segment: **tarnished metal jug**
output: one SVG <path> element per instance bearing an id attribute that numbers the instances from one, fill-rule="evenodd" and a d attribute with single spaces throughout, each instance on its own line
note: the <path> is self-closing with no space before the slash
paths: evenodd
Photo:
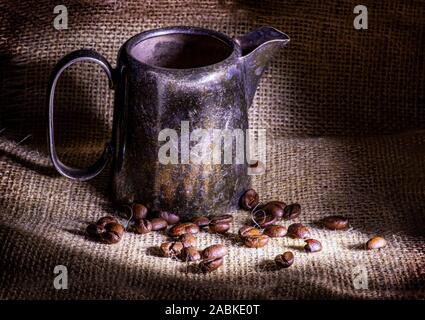
<path id="1" fill-rule="evenodd" d="M 85 180 L 93 178 L 103 170 L 109 160 L 113 160 L 112 197 L 115 202 L 124 203 L 139 202 L 154 210 L 165 210 L 175 212 L 183 217 L 204 214 L 221 214 L 237 206 L 239 197 L 250 184 L 247 161 L 236 163 L 195 163 L 183 150 L 188 150 L 193 141 L 186 142 L 187 133 L 199 128 L 228 130 L 237 129 L 248 130 L 248 109 L 253 99 L 259 80 L 272 56 L 290 40 L 287 35 L 271 27 L 262 27 L 244 36 L 232 38 L 218 32 L 196 27 L 169 27 L 140 33 L 129 40 L 120 48 L 116 70 L 112 68 L 105 58 L 92 50 L 81 50 L 73 52 L 61 59 L 55 67 L 50 78 L 48 90 L 49 125 L 48 131 L 50 157 L 57 171 L 70 179 Z M 88 168 L 72 168 L 62 163 L 57 156 L 54 139 L 54 97 L 56 84 L 63 71 L 72 64 L 83 60 L 90 60 L 99 64 L 106 73 L 115 92 L 114 118 L 112 140 L 106 147 L 100 159 Z M 177 162 L 165 163 L 158 157 L 165 143 L 170 147 L 168 152 L 177 155 Z M 180 134 L 179 142 L 170 144 L 170 139 L 163 136 L 164 129 Z"/>

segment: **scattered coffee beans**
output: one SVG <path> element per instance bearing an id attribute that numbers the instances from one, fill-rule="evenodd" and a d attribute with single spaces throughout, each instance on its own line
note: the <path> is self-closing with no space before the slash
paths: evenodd
<path id="1" fill-rule="evenodd" d="M 268 243 L 269 239 L 270 238 L 266 235 L 259 235 L 257 236 L 253 236 L 245 237 L 244 239 L 244 243 L 247 247 L 254 248 L 259 248 L 263 247 Z"/>
<path id="2" fill-rule="evenodd" d="M 260 208 L 263 211 L 268 215 L 274 216 L 275 218 L 280 219 L 284 214 L 284 207 L 281 205 L 284 203 L 276 201 L 271 201 L 273 202 L 269 202 Z"/>
<path id="3" fill-rule="evenodd" d="M 339 215 L 333 215 L 335 216 L 331 216 L 325 217 L 322 221 L 322 225 L 328 229 L 333 230 L 347 230 L 349 227 L 349 219 Z"/>
<path id="4" fill-rule="evenodd" d="M 187 233 L 188 234 L 184 234 L 179 237 L 179 241 L 182 243 L 185 248 L 192 247 L 196 247 L 197 243 L 197 240 L 195 236 L 191 234 Z"/>
<path id="5" fill-rule="evenodd" d="M 249 211 L 253 209 L 258 205 L 259 201 L 259 196 L 257 192 L 253 189 L 248 189 L 242 196 L 240 202 L 240 204 L 241 208 L 247 211 Z"/>
<path id="6" fill-rule="evenodd" d="M 210 226 L 209 224 L 209 229 L 212 233 L 216 233 L 223 234 L 227 232 L 230 228 L 230 224 L 224 223 L 218 223 L 211 221 Z"/>
<path id="7" fill-rule="evenodd" d="M 124 233 L 124 228 L 121 224 L 114 222 L 110 222 L 105 225 L 105 230 L 101 235 L 102 240 L 106 243 L 110 244 L 114 244 L 120 241 Z"/>
<path id="8" fill-rule="evenodd" d="M 168 225 L 167 221 L 162 218 L 154 218 L 150 220 L 151 224 L 152 228 L 151 226 L 152 231 L 158 231 L 166 229 Z"/>
<path id="9" fill-rule="evenodd" d="M 227 253 L 227 251 L 226 247 L 220 244 L 215 244 L 217 245 L 213 245 L 206 248 L 202 251 L 202 259 L 205 260 L 213 260 L 224 257 Z"/>
<path id="10" fill-rule="evenodd" d="M 310 232 L 308 228 L 302 224 L 300 223 L 294 223 L 296 224 L 292 224 L 289 226 L 287 231 L 289 236 L 293 238 L 301 238 L 301 239 L 310 237 Z"/>
<path id="11" fill-rule="evenodd" d="M 277 219 L 276 217 L 270 214 L 265 213 L 263 210 L 259 210 L 255 212 L 253 216 L 253 220 L 254 224 L 259 226 L 262 228 L 264 228 L 270 225 L 272 225 L 276 223 Z"/>
<path id="12" fill-rule="evenodd" d="M 368 250 L 379 249 L 384 247 L 387 245 L 387 241 L 382 237 L 378 236 L 375 236 L 367 241 L 366 246 L 366 247 Z"/>
<path id="13" fill-rule="evenodd" d="M 264 234 L 268 236 L 273 238 L 278 237 L 284 237 L 287 233 L 287 228 L 283 226 L 277 225 L 270 225 L 272 226 L 268 226 L 264 231 Z"/>
<path id="14" fill-rule="evenodd" d="M 166 211 L 157 211 L 159 212 L 155 212 L 156 217 L 164 219 L 167 223 L 169 225 L 173 225 L 179 222 L 180 221 L 180 217 L 177 214 Z"/>
<path id="15" fill-rule="evenodd" d="M 250 226 L 242 226 L 244 227 L 240 228 L 238 233 L 241 238 L 245 238 L 251 236 L 257 236 L 262 234 L 260 230 L 254 227 Z"/>
<path id="16" fill-rule="evenodd" d="M 320 242 L 320 241 L 313 239 L 309 239 L 305 240 L 306 245 L 304 247 L 305 251 L 308 252 L 317 252 L 322 250 L 322 246 Z"/>
<path id="17" fill-rule="evenodd" d="M 166 243 L 162 243 L 160 247 L 162 253 L 164 257 L 172 257 L 180 255 L 182 250 L 183 250 L 183 244 L 180 242 L 164 242 Z"/>
<path id="18" fill-rule="evenodd" d="M 211 260 L 206 260 L 201 262 L 199 266 L 201 271 L 204 273 L 208 273 L 213 271 L 219 268 L 223 263 L 223 258 L 217 258 L 219 259 Z"/>
<path id="19" fill-rule="evenodd" d="M 142 204 L 134 203 L 131 208 L 132 208 L 133 219 L 136 220 L 144 219 L 146 218 L 148 213 L 148 209 Z"/>
<path id="20" fill-rule="evenodd" d="M 152 225 L 150 221 L 146 219 L 137 219 L 139 220 L 135 220 L 134 227 L 135 231 L 140 234 L 144 234 L 148 233 L 152 231 Z"/>
<path id="21" fill-rule="evenodd" d="M 191 234 L 195 234 L 199 232 L 199 228 L 196 224 L 189 222 L 185 222 L 187 223 L 180 223 L 173 226 L 169 231 L 170 236 L 174 237 L 178 237 L 184 234 L 190 233 Z"/>
<path id="22" fill-rule="evenodd" d="M 296 218 L 297 217 L 301 214 L 301 207 L 298 203 L 294 203 L 294 204 L 287 205 L 284 209 L 283 218 L 287 220 Z"/>
<path id="23" fill-rule="evenodd" d="M 189 262 L 196 261 L 201 259 L 201 256 L 197 249 L 194 247 L 187 247 L 183 249 L 180 256 L 182 261 Z"/>
<path id="24" fill-rule="evenodd" d="M 196 224 L 199 228 L 203 228 L 208 226 L 210 222 L 209 218 L 205 216 L 199 216 L 197 217 L 193 217 L 191 220 L 192 223 Z"/>
<path id="25" fill-rule="evenodd" d="M 276 265 L 282 268 L 287 268 L 291 266 L 293 264 L 294 260 L 294 256 L 292 252 L 288 251 L 284 253 L 276 256 L 275 259 L 275 261 Z"/>
<path id="26" fill-rule="evenodd" d="M 89 236 L 96 240 L 106 242 L 104 243 L 112 244 L 116 243 L 120 241 L 124 233 L 124 227 L 120 224 L 118 222 L 115 218 L 110 216 L 100 218 L 96 223 L 89 224 L 86 230 Z"/>
<path id="27" fill-rule="evenodd" d="M 228 214 L 224 215 L 220 215 L 216 216 L 210 218 L 210 223 L 222 223 L 229 224 L 233 222 L 233 216 Z"/>

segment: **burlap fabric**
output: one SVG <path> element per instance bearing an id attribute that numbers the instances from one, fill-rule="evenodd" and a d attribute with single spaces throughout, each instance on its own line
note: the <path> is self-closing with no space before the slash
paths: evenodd
<path id="1" fill-rule="evenodd" d="M 1 108 L 0 166 L 0 298 L 53 298 L 60 299 L 91 298 L 153 299 L 172 298 L 255 298 L 270 299 L 293 298 L 425 298 L 425 110 L 424 105 L 425 83 L 424 50 L 425 4 L 421 1 L 368 1 L 369 30 L 359 32 L 352 27 L 356 1 L 187 1 L 126 2 L 104 1 L 62 1 L 69 11 L 69 30 L 58 31 L 53 28 L 53 9 L 57 2 L 0 2 Z M 262 82 L 250 112 L 251 126 L 268 129 L 268 170 L 252 182 L 264 200 L 277 199 L 302 203 L 303 213 L 299 220 L 312 226 L 313 237 L 321 240 L 324 248 L 321 253 L 307 254 L 302 251 L 302 241 L 275 238 L 265 249 L 256 250 L 240 246 L 234 235 L 249 215 L 241 211 L 233 212 L 236 220 L 228 237 L 204 233 L 198 237 L 200 249 L 216 242 L 228 244 L 229 253 L 222 268 L 209 275 L 198 275 L 192 266 L 157 256 L 155 249 L 166 237 L 158 232 L 144 236 L 128 233 L 118 245 L 108 246 L 89 241 L 83 233 L 87 223 L 114 212 L 108 197 L 109 171 L 87 183 L 73 182 L 56 174 L 47 157 L 45 134 L 46 125 L 44 96 L 48 75 L 55 62 L 66 53 L 83 47 L 96 49 L 113 64 L 120 46 L 128 37 L 144 30 L 171 25 L 193 25 L 216 29 L 231 35 L 240 35 L 258 26 L 270 25 L 288 33 L 293 41 L 272 63 Z M 112 119 L 112 94 L 100 69 L 89 63 L 70 68 L 61 80 L 58 90 L 57 126 L 61 157 L 69 164 L 86 165 L 95 159 L 110 135 Z M 316 220 L 335 213 L 351 216 L 353 228 L 347 232 L 331 232 L 316 227 Z M 69 289 L 61 291 L 53 288 L 53 270 L 56 265 L 66 265 L 69 271 Z M 295 253 L 295 264 L 287 270 L 276 270 L 270 260 L 286 249 Z M 383 234 L 389 241 L 388 248 L 375 252 L 365 251 L 360 246 L 374 234 Z M 367 279 L 367 289 L 355 289 L 362 269 Z M 18 144 L 29 133 L 30 138 Z"/>

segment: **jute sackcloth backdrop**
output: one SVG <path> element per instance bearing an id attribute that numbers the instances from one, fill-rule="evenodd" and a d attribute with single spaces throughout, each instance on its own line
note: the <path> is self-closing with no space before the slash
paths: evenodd
<path id="1" fill-rule="evenodd" d="M 366 298 L 370 299 L 425 298 L 425 56 L 425 3 L 421 1 L 368 1 L 368 30 L 355 30 L 353 25 L 355 1 L 160 1 L 59 1 L 68 8 L 68 29 L 59 31 L 53 28 L 53 8 L 60 3 L 45 1 L 0 1 L 0 111 L 0 297 L 4 299 L 69 299 L 84 298 L 161 299 L 166 298 L 205 299 L 213 298 L 308 299 Z M 91 241 L 83 234 L 87 224 L 114 212 L 108 193 L 109 169 L 93 180 L 85 183 L 71 181 L 57 174 L 48 159 L 45 136 L 46 128 L 45 91 L 49 73 L 59 58 L 76 49 L 92 47 L 114 64 L 120 45 L 131 36 L 145 30 L 172 25 L 193 25 L 218 30 L 234 37 L 264 25 L 273 26 L 289 34 L 291 42 L 273 61 L 263 79 L 249 113 L 251 127 L 267 129 L 267 172 L 252 182 L 264 201 L 277 199 L 302 204 L 302 215 L 293 222 L 304 222 L 312 228 L 312 237 L 322 241 L 323 251 L 313 254 L 303 253 L 303 242 L 288 238 L 274 239 L 263 249 L 252 249 L 241 246 L 235 236 L 237 229 L 250 217 L 243 211 L 234 211 L 235 222 L 229 235 L 221 236 L 203 233 L 198 236 L 199 249 L 215 243 L 227 244 L 229 251 L 222 268 L 208 275 L 198 274 L 193 266 L 157 256 L 155 248 L 167 238 L 162 232 L 139 235 L 127 232 L 120 243 L 110 246 Z M 88 62 L 69 68 L 60 81 L 57 93 L 56 131 L 61 158 L 68 164 L 84 166 L 96 159 L 111 134 L 113 94 L 101 69 Z M 352 228 L 345 232 L 322 230 L 315 222 L 331 213 L 351 217 Z M 295 263 L 290 269 L 278 270 L 273 266 L 273 257 L 287 250 L 294 251 Z M 68 267 L 68 290 L 56 290 L 53 285 L 55 265 Z M 362 246 L 368 238 L 377 234 L 385 236 L 389 243 L 387 248 L 377 251 L 365 251 Z"/>

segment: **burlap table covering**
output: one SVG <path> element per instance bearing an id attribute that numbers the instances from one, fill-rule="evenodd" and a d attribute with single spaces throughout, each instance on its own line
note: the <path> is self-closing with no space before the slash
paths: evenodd
<path id="1" fill-rule="evenodd" d="M 1 108 L 0 164 L 0 297 L 4 299 L 23 298 L 53 298 L 64 299 L 87 298 L 159 299 L 166 298 L 267 298 L 425 298 L 425 205 L 425 108 L 424 25 L 425 3 L 418 1 L 369 1 L 369 31 L 358 31 L 352 28 L 354 1 L 298 1 L 294 2 L 196 1 L 117 2 L 113 1 L 63 1 L 69 11 L 69 30 L 58 31 L 53 28 L 53 3 L 47 1 L 27 2 L 0 2 Z M 316 255 L 302 252 L 302 241 L 285 238 L 272 240 L 270 245 L 260 250 L 241 247 L 233 236 L 249 215 L 241 211 L 233 212 L 236 220 L 228 237 L 204 233 L 198 237 L 200 249 L 216 242 L 228 244 L 229 253 L 222 268 L 209 275 L 199 275 L 187 264 L 156 256 L 155 247 L 167 238 L 159 232 L 141 236 L 127 232 L 120 244 L 109 246 L 89 241 L 84 234 L 86 224 L 114 211 L 108 198 L 108 170 L 89 183 L 73 182 L 57 175 L 48 160 L 45 137 L 46 124 L 44 98 L 47 78 L 54 63 L 67 52 L 84 47 L 96 49 L 113 63 L 120 45 L 130 36 L 143 30 L 170 25 L 195 25 L 216 29 L 231 35 L 239 35 L 261 25 L 275 26 L 291 36 L 292 42 L 274 61 L 262 82 L 250 112 L 251 126 L 268 129 L 268 168 L 265 175 L 255 178 L 253 184 L 264 200 L 277 199 L 302 203 L 303 215 L 298 219 L 312 226 L 313 236 L 323 242 L 324 250 Z M 95 159 L 110 135 L 112 119 L 112 94 L 100 69 L 88 63 L 71 68 L 60 82 L 57 103 L 59 107 L 57 124 L 61 156 L 73 165 L 84 165 Z M 317 228 L 315 222 L 322 217 L 336 213 L 351 216 L 353 228 L 347 232 L 333 232 Z M 64 264 L 69 269 L 69 289 L 60 291 L 53 288 L 53 267 Z M 389 239 L 389 248 L 376 252 L 363 251 L 361 246 L 369 237 L 379 233 Z M 289 249 L 295 253 L 295 264 L 287 270 L 276 270 L 271 262 L 275 255 Z M 356 289 L 353 281 L 359 268 L 366 270 L 368 289 Z M 29 138 L 19 145 L 19 141 L 29 134 Z"/>

